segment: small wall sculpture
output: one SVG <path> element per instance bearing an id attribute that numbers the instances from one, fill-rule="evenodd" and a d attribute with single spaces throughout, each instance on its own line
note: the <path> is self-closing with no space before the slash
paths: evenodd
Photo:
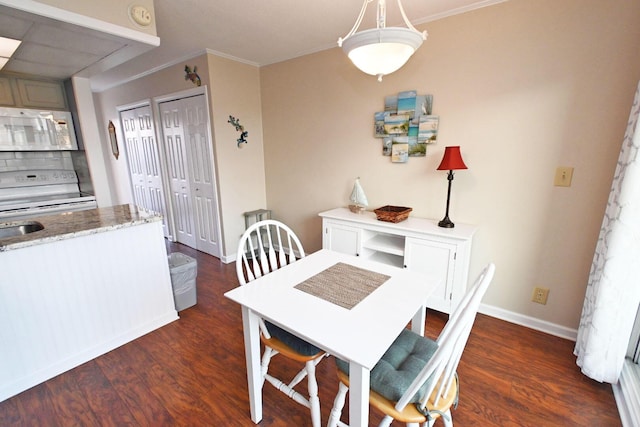
<path id="1" fill-rule="evenodd" d="M 241 133 L 240 138 L 237 139 L 237 147 L 240 148 L 242 143 L 246 144 L 248 142 L 246 138 L 248 137 L 248 131 L 245 131 L 243 126 L 239 123 L 239 119 L 236 118 L 230 115 L 229 118 L 228 123 L 230 123 L 235 127 L 236 131 L 242 132 Z"/>
<path id="2" fill-rule="evenodd" d="M 193 84 L 197 86 L 201 86 L 201 80 L 198 74 L 197 73 L 197 66 L 194 66 L 192 71 L 188 65 L 185 65 L 185 80 L 190 80 Z"/>

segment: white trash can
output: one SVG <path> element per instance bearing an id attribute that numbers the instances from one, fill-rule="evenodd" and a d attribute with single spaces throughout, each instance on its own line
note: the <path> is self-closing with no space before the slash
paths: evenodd
<path id="1" fill-rule="evenodd" d="M 175 307 L 177 311 L 181 311 L 196 304 L 197 298 L 197 289 L 196 285 L 197 269 L 197 260 L 179 252 L 169 254 L 168 259 L 171 279 L 174 296 Z"/>

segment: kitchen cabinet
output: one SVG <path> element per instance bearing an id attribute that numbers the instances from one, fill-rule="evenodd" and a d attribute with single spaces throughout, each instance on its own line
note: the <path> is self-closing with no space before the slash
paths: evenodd
<path id="1" fill-rule="evenodd" d="M 353 213 L 346 208 L 338 208 L 318 214 L 323 218 L 323 248 L 353 255 L 365 257 L 380 262 L 421 272 L 435 274 L 440 280 L 440 284 L 436 291 L 427 299 L 427 307 L 447 313 L 452 312 L 466 291 L 468 278 L 470 255 L 472 240 L 476 227 L 464 224 L 456 224 L 455 228 L 449 229 L 438 227 L 436 220 L 412 217 L 399 223 L 378 221 L 373 212 Z"/>
<path id="2" fill-rule="evenodd" d="M 44 80 L 7 75 L 2 75 L 0 78 L 0 106 L 18 107 L 27 108 L 41 108 L 59 110 L 68 110 L 63 82 L 62 81 Z"/>
<path id="3" fill-rule="evenodd" d="M 36 80 L 17 78 L 16 83 L 19 95 L 20 106 L 31 108 L 40 108 L 59 109 L 63 110 L 67 108 L 64 92 L 63 84 L 59 82 L 42 81 Z"/>
<path id="4" fill-rule="evenodd" d="M 12 91 L 11 86 L 11 82 L 9 78 L 4 77 L 0 77 L 0 105 L 9 106 L 15 106 L 15 102 Z"/>

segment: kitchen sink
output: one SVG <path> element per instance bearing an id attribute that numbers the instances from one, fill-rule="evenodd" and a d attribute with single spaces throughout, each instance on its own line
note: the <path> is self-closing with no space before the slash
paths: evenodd
<path id="1" fill-rule="evenodd" d="M 43 230 L 44 226 L 40 223 L 35 221 L 22 221 L 24 222 L 10 223 L 0 224 L 0 239 L 4 238 L 20 236 Z"/>

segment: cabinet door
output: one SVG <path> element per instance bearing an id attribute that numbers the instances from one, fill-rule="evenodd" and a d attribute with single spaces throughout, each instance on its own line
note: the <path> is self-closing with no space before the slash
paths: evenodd
<path id="1" fill-rule="evenodd" d="M 21 79 L 16 79 L 16 81 L 22 105 L 26 107 L 39 108 L 43 108 L 66 109 L 66 100 L 62 83 L 44 81 Z"/>
<path id="2" fill-rule="evenodd" d="M 427 307 L 446 313 L 451 313 L 451 308 L 453 283 L 455 264 L 456 245 L 441 242 L 422 239 L 407 238 L 405 249 L 405 267 L 418 272 L 427 273 L 434 275 L 440 280 L 440 284 L 427 300 Z"/>
<path id="3" fill-rule="evenodd" d="M 351 255 L 359 256 L 360 253 L 361 237 L 362 230 L 361 229 L 330 222 L 324 222 L 323 248 Z"/>
<path id="4" fill-rule="evenodd" d="M 15 106 L 16 104 L 12 92 L 11 88 L 10 79 L 5 77 L 0 77 L 0 105 L 11 106 Z"/>

